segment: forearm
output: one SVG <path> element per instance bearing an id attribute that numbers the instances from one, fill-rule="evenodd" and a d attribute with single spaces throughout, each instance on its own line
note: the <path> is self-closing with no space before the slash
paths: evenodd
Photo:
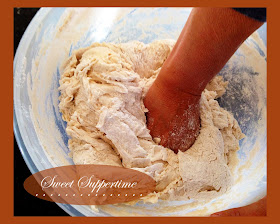
<path id="1" fill-rule="evenodd" d="M 200 95 L 209 81 L 219 72 L 234 53 L 247 37 L 263 24 L 263 23 L 241 14 L 229 8 L 196 8 L 192 10 L 189 18 L 170 55 L 164 64 L 155 84 L 158 85 L 164 85 L 170 89 L 170 85 L 177 90 L 190 93 L 196 95 Z"/>

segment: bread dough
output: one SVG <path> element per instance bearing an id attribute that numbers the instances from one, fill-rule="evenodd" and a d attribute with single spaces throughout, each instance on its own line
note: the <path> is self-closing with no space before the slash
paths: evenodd
<path id="1" fill-rule="evenodd" d="M 159 199 L 174 200 L 201 199 L 208 199 L 216 197 L 226 192 L 234 184 L 230 168 L 231 158 L 239 148 L 239 140 L 244 137 L 237 122 L 231 113 L 221 108 L 215 99 L 223 94 L 227 85 L 220 76 L 215 77 L 207 86 L 202 95 L 200 103 L 201 109 L 201 128 L 199 136 L 193 146 L 185 152 L 180 152 L 176 154 L 171 150 L 160 145 L 151 136 L 146 126 L 145 112 L 148 112 L 143 103 L 143 99 L 147 91 L 155 79 L 174 44 L 174 40 L 162 40 L 147 44 L 135 41 L 121 44 L 103 43 L 94 43 L 89 47 L 75 51 L 69 59 L 64 64 L 59 88 L 61 93 L 59 106 L 63 118 L 67 123 L 66 132 L 70 136 L 69 145 L 74 164 L 101 164 L 119 166 L 135 169 L 146 173 L 154 178 L 157 184 L 155 192 L 146 196 L 144 200 L 155 202 Z"/>

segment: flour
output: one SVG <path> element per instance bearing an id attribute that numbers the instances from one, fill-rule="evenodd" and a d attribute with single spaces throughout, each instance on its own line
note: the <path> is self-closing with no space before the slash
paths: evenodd
<path id="1" fill-rule="evenodd" d="M 233 184 L 233 179 L 230 168 L 231 159 L 239 148 L 239 142 L 244 136 L 232 114 L 220 107 L 215 99 L 224 94 L 227 83 L 223 81 L 222 77 L 216 77 L 210 82 L 202 94 L 200 103 L 201 111 L 201 128 L 199 136 L 193 146 L 187 151 L 176 154 L 171 150 L 158 144 L 158 139 L 153 140 L 146 126 L 145 112 L 148 112 L 143 103 L 143 98 L 159 72 L 162 65 L 171 51 L 175 41 L 171 40 L 162 40 L 147 44 L 135 41 L 121 44 L 101 43 L 94 43 L 89 47 L 75 51 L 72 55 L 64 64 L 59 88 L 61 92 L 59 107 L 63 117 L 67 124 L 66 132 L 70 136 L 69 145 L 74 164 L 101 164 L 127 167 L 146 173 L 155 179 L 157 184 L 155 192 L 150 194 L 143 199 L 146 201 L 155 202 L 159 199 L 172 200 L 185 200 L 190 199 L 209 200 L 227 192 Z"/>

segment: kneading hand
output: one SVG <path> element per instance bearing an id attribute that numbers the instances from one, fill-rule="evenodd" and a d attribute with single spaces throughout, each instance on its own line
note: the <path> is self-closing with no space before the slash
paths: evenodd
<path id="1" fill-rule="evenodd" d="M 146 114 L 147 118 L 147 126 L 150 132 L 153 137 L 157 137 L 161 139 L 160 144 L 171 149 L 176 153 L 180 150 L 184 152 L 193 144 L 195 140 L 199 133 L 200 125 L 199 104 L 200 96 L 194 95 L 188 93 L 172 91 L 166 91 L 166 88 L 162 86 L 156 81 L 150 89 L 145 98 L 144 103 L 149 110 L 150 111 Z"/>
<path id="2" fill-rule="evenodd" d="M 199 102 L 200 96 L 207 84 L 222 68 L 246 38 L 259 27 L 264 23 L 255 20 L 244 15 L 229 8 L 195 8 L 192 11 L 171 53 L 163 65 L 161 70 L 156 80 L 149 90 L 143 102 L 149 111 L 147 114 L 147 124 L 153 138 L 158 137 L 161 139 L 160 144 L 171 149 L 175 152 L 187 150 L 194 142 L 199 132 L 200 123 L 199 118 Z"/>

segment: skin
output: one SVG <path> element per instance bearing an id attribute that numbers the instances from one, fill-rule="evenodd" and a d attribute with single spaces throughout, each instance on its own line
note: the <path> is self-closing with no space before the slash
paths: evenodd
<path id="1" fill-rule="evenodd" d="M 229 8 L 195 8 L 192 11 L 171 53 L 163 65 L 161 70 L 157 78 L 149 90 L 144 100 L 144 104 L 149 111 L 147 114 L 147 125 L 152 137 L 157 137 L 161 139 L 160 144 L 171 149 L 176 153 L 180 150 L 185 151 L 193 144 L 199 133 L 200 126 L 199 109 L 199 103 L 201 95 L 207 84 L 222 68 L 242 43 L 258 28 L 263 24 Z"/>
<path id="2" fill-rule="evenodd" d="M 211 217 L 216 217 L 235 216 L 266 216 L 266 197 L 256 202 L 249 205 L 243 207 L 235 208 L 219 212 L 212 214 Z"/>
<path id="3" fill-rule="evenodd" d="M 172 51 L 163 65 L 161 70 L 157 78 L 149 90 L 144 100 L 144 104 L 149 111 L 146 115 L 147 117 L 147 126 L 152 137 L 156 137 L 161 139 L 160 144 L 172 150 L 176 153 L 180 150 L 184 152 L 191 147 L 199 133 L 200 125 L 200 118 L 199 105 L 201 94 L 210 80 L 223 68 L 226 63 L 238 48 L 254 31 L 260 27 L 263 23 L 248 17 L 230 8 L 195 8 L 192 11 Z M 239 215 L 263 215 L 267 205 L 262 201 L 248 206 L 219 213 L 224 216 L 232 214 Z"/>

